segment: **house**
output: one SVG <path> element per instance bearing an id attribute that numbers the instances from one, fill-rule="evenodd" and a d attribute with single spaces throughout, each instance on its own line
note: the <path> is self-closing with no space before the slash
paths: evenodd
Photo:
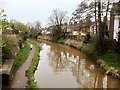
<path id="1" fill-rule="evenodd" d="M 118 41 L 118 33 L 120 30 L 120 1 L 117 3 L 113 3 L 113 8 L 114 12 L 113 10 L 114 18 L 114 28 L 113 39 L 117 39 L 115 40 Z"/>
<path id="2" fill-rule="evenodd" d="M 97 32 L 96 31 L 96 23 L 94 22 L 92 22 L 90 28 L 90 32 L 91 34 L 95 34 L 98 32 L 98 21 L 97 24 Z"/>
<path id="3" fill-rule="evenodd" d="M 68 26 L 67 27 L 67 37 L 77 40 L 81 40 L 82 39 L 85 37 L 87 32 L 90 32 L 90 27 L 86 25 L 82 25 L 84 26 L 80 29 L 80 25 L 79 24 L 81 23 L 74 22 L 76 23 L 69 22 Z"/>
<path id="4" fill-rule="evenodd" d="M 55 26 L 51 26 L 47 28 L 44 33 L 44 39 L 51 40 L 52 40 L 57 36 L 56 32 L 57 34 L 56 29 L 56 27 Z"/>
<path id="5" fill-rule="evenodd" d="M 114 40 L 118 41 L 118 33 L 120 30 L 120 1 L 117 3 L 113 3 L 112 9 L 110 15 L 110 24 L 109 28 L 110 26 L 109 34 L 109 38 L 110 40 L 114 39 Z"/>
<path id="6" fill-rule="evenodd" d="M 72 35 L 73 28 L 73 24 L 74 23 L 70 22 L 69 23 L 67 26 L 67 30 L 66 34 L 67 32 L 67 36 L 69 39 Z"/>
<path id="7" fill-rule="evenodd" d="M 118 41 L 118 33 L 120 30 L 120 15 L 115 15 L 114 20 L 114 28 L 113 39 L 117 39 L 115 40 Z"/>
<path id="8" fill-rule="evenodd" d="M 68 27 L 67 30 L 68 33 L 71 38 L 78 40 L 80 39 L 80 34 L 79 23 L 75 22 L 74 21 L 74 25 L 72 22 L 70 22 Z"/>

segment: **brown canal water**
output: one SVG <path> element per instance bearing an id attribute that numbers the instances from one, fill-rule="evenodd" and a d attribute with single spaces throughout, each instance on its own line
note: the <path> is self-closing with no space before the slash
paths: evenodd
<path id="1" fill-rule="evenodd" d="M 37 70 L 36 70 L 34 75 L 35 77 L 35 79 L 40 89 L 41 88 L 120 88 L 120 80 L 118 80 L 110 76 L 105 75 L 105 73 L 91 60 L 83 53 L 75 49 L 68 46 L 63 45 L 51 42 L 46 42 L 48 43 L 41 43 L 42 49 L 40 53 L 40 60 L 38 64 Z"/>

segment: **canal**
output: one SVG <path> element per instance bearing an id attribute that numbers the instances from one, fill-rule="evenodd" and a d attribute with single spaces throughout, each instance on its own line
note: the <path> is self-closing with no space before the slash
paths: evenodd
<path id="1" fill-rule="evenodd" d="M 110 76 L 105 75 L 105 73 L 99 68 L 98 67 L 94 62 L 94 61 L 89 59 L 85 54 L 75 49 L 68 46 L 55 43 L 51 42 L 44 42 L 46 43 L 41 43 L 42 50 L 40 52 L 40 58 L 37 69 L 35 72 L 34 76 L 39 88 L 120 88 L 120 80 L 118 80 Z"/>

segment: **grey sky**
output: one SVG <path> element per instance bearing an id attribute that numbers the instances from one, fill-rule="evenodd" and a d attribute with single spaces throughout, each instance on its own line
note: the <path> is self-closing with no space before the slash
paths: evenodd
<path id="1" fill-rule="evenodd" d="M 71 14 L 75 9 L 77 7 L 78 3 L 79 3 L 83 0 L 0 0 L 0 7 L 2 7 L 5 11 L 7 15 L 7 18 L 10 19 L 15 19 L 17 20 L 25 23 L 30 22 L 34 22 L 35 20 L 39 20 L 42 24 L 42 26 L 45 26 L 47 23 L 48 17 L 50 16 L 53 9 L 58 9 L 67 11 L 67 15 L 70 16 L 71 16 Z"/>

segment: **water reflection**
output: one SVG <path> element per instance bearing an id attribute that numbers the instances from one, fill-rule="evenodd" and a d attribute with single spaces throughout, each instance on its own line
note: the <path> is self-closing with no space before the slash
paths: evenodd
<path id="1" fill-rule="evenodd" d="M 40 53 L 40 59 L 37 70 L 36 70 L 35 74 L 35 78 L 37 82 L 39 87 L 42 88 L 117 88 L 119 87 L 120 81 L 117 80 L 107 76 L 98 69 L 98 67 L 97 67 L 82 53 L 72 48 L 68 47 L 64 45 L 57 44 L 49 42 L 48 43 L 44 44 L 46 43 L 40 44 L 42 45 L 42 49 Z"/>

